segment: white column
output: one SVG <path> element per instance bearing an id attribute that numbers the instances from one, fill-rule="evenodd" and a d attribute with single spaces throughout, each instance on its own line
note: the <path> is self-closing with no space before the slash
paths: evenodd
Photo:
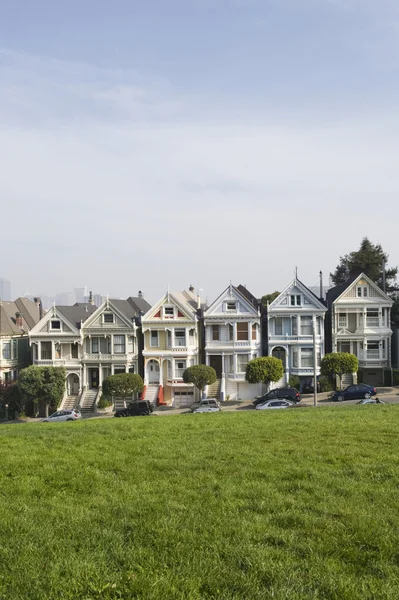
<path id="1" fill-rule="evenodd" d="M 186 327 L 186 344 L 184 345 L 189 346 L 189 334 L 190 328 L 188 327 Z M 195 338 L 194 341 L 195 343 Z"/>
<path id="2" fill-rule="evenodd" d="M 51 341 L 52 353 L 52 359 L 54 362 L 55 356 L 55 344 L 54 340 Z"/>
<path id="3" fill-rule="evenodd" d="M 298 313 L 297 318 L 297 336 L 300 336 L 301 334 L 301 317 Z"/>
<path id="4" fill-rule="evenodd" d="M 236 342 L 237 340 L 237 324 L 235 321 L 233 324 L 233 342 Z"/>
<path id="5" fill-rule="evenodd" d="M 225 356 L 223 352 L 222 355 L 222 375 L 220 393 L 220 397 L 221 401 L 224 401 L 226 396 L 226 388 L 225 369 Z"/>
<path id="6" fill-rule="evenodd" d="M 114 335 L 110 334 L 110 339 L 111 345 L 110 343 L 111 356 L 113 353 L 113 336 Z"/>
<path id="7" fill-rule="evenodd" d="M 206 365 L 209 366 L 210 364 L 210 360 L 209 355 L 207 352 L 205 357 Z"/>
<path id="8" fill-rule="evenodd" d="M 238 374 L 237 373 L 237 355 L 238 354 L 234 353 L 234 362 L 233 360 L 234 368 L 234 375 Z"/>
<path id="9" fill-rule="evenodd" d="M 102 387 L 103 379 L 102 365 L 100 363 L 99 366 L 99 388 L 101 388 Z"/>
<path id="10" fill-rule="evenodd" d="M 173 348 L 175 345 L 175 334 L 174 327 L 171 327 L 171 347 Z M 165 334 L 166 336 L 166 332 L 165 330 Z"/>
<path id="11" fill-rule="evenodd" d="M 175 377 L 175 359 L 173 358 L 171 359 L 172 375 L 172 379 L 176 378 Z"/>

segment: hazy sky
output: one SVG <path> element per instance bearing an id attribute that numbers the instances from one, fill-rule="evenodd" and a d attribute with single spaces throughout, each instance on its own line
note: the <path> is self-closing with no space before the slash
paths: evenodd
<path id="1" fill-rule="evenodd" d="M 167 287 L 180 290 L 192 283 L 212 301 L 231 281 L 244 284 L 257 295 L 285 287 L 297 267 L 301 279 L 309 285 L 317 284 L 320 268 L 327 274 L 336 266 L 339 256 L 357 248 L 363 235 L 383 245 L 393 265 L 399 264 L 399 2 L 395 0 L 69 0 L 61 3 L 51 0 L 0 0 L 0 218 L 0 276 L 12 280 L 14 294 L 64 292 L 80 284 L 114 296 L 126 296 L 142 289 L 149 302 L 155 302 Z"/>

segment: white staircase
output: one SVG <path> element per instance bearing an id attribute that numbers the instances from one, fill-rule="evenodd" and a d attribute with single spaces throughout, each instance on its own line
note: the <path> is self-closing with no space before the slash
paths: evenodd
<path id="1" fill-rule="evenodd" d="M 88 389 L 83 393 L 80 405 L 80 409 L 81 413 L 87 413 L 95 411 L 95 403 L 98 392 L 98 390 L 94 389 Z"/>
<path id="2" fill-rule="evenodd" d="M 62 410 L 71 410 L 75 407 L 77 400 L 78 396 L 76 395 L 69 395 L 71 396 L 66 396 L 63 401 L 61 407 Z"/>
<path id="3" fill-rule="evenodd" d="M 157 384 L 149 384 L 146 390 L 145 400 L 147 400 L 152 403 L 155 407 L 157 403 L 157 401 L 159 390 L 159 385 Z"/>
<path id="4" fill-rule="evenodd" d="M 354 384 L 353 383 L 353 376 L 350 372 L 350 374 L 346 374 L 342 375 L 341 385 L 342 389 L 344 389 L 350 385 Z"/>
<path id="5" fill-rule="evenodd" d="M 207 393 L 207 397 L 209 398 L 213 398 L 220 399 L 220 397 L 221 379 L 217 379 L 214 383 L 208 386 Z"/>

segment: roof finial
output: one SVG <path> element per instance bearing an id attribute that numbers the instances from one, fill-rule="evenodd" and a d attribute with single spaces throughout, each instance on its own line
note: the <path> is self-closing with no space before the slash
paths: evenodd
<path id="1" fill-rule="evenodd" d="M 298 278 L 298 268 L 296 265 L 295 270 L 295 282 Z"/>
<path id="2" fill-rule="evenodd" d="M 169 289 L 169 283 L 167 286 L 167 300 L 168 302 L 170 301 L 169 292 L 170 294 Z"/>
<path id="3" fill-rule="evenodd" d="M 232 296 L 232 282 L 230 279 L 229 292 L 230 296 Z"/>

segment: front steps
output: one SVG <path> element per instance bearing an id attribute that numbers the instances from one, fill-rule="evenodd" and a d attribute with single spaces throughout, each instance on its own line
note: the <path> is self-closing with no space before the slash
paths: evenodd
<path id="1" fill-rule="evenodd" d="M 98 392 L 98 389 L 87 389 L 83 394 L 80 406 L 80 410 L 82 414 L 93 412 L 95 411 L 95 403 Z"/>
<path id="2" fill-rule="evenodd" d="M 216 382 L 208 386 L 207 393 L 207 397 L 210 398 L 215 398 L 219 400 L 220 398 L 221 379 L 217 379 Z"/>

